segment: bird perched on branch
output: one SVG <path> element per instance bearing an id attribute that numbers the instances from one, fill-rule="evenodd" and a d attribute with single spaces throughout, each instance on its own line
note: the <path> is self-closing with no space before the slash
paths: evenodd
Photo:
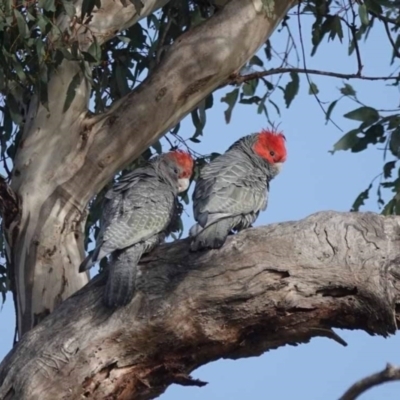
<path id="1" fill-rule="evenodd" d="M 145 165 L 127 174 L 106 193 L 100 229 L 93 254 L 86 257 L 79 268 L 80 273 L 87 270 L 96 262 L 110 254 L 109 273 L 104 295 L 104 304 L 109 307 L 115 307 L 125 305 L 133 298 L 137 265 L 142 255 L 151 251 L 154 247 L 163 242 L 176 224 L 176 219 L 179 213 L 179 202 L 176 195 L 188 188 L 193 169 L 194 162 L 190 154 L 182 151 L 176 150 L 153 158 Z"/>
<path id="2" fill-rule="evenodd" d="M 194 217 L 197 223 L 190 229 L 191 245 L 191 251 L 197 251 L 203 249 L 216 249 L 222 247 L 228 235 L 232 230 L 237 232 L 251 226 L 257 218 L 261 210 L 265 210 L 267 205 L 270 181 L 279 173 L 287 155 L 284 134 L 269 130 L 262 130 L 261 132 L 245 136 L 236 142 L 223 154 L 219 156 L 202 168 L 193 193 L 193 203 Z"/>

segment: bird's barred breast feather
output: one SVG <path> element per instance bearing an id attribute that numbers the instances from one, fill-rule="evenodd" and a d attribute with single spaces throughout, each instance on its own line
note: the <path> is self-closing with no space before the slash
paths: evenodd
<path id="1" fill-rule="evenodd" d="M 107 217 L 103 223 L 104 225 L 101 230 L 103 243 L 101 248 L 106 252 L 111 252 L 117 249 L 122 249 L 137 243 L 142 242 L 155 235 L 165 230 L 174 214 L 175 206 L 175 195 L 166 184 L 156 179 L 149 184 L 149 180 L 139 179 L 135 175 L 135 190 L 125 190 L 121 189 L 122 185 L 112 194 L 107 207 Z M 125 189 L 131 188 L 128 182 L 125 182 Z"/>
<path id="2" fill-rule="evenodd" d="M 265 209 L 267 204 L 267 191 L 268 183 L 266 174 L 251 161 L 247 155 L 242 153 L 239 149 L 232 149 L 214 160 L 203 168 L 195 189 L 193 196 L 194 206 L 194 217 L 203 225 L 203 215 L 212 216 L 209 214 L 229 214 L 230 216 L 258 212 Z"/>

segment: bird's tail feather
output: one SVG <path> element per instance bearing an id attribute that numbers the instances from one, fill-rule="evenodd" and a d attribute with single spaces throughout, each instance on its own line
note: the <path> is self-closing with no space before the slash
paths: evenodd
<path id="1" fill-rule="evenodd" d="M 102 246 L 97 246 L 99 247 L 96 247 L 93 253 L 88 255 L 79 266 L 79 272 L 81 273 L 90 269 L 94 264 L 94 263 L 98 261 L 99 251 L 100 253 L 101 247 Z"/>
<path id="2" fill-rule="evenodd" d="M 138 244 L 120 252 L 117 255 L 113 256 L 109 266 L 109 273 L 104 294 L 103 301 L 106 306 L 111 308 L 116 307 L 123 306 L 129 303 L 133 297 L 135 286 L 135 282 L 137 271 L 137 265 L 144 251 L 144 246 Z"/>
<path id="3" fill-rule="evenodd" d="M 94 263 L 93 264 L 92 256 L 90 253 L 83 261 L 80 265 L 79 268 L 79 272 L 81 273 L 90 269 Z"/>
<path id="4" fill-rule="evenodd" d="M 190 251 L 197 251 L 205 249 L 217 249 L 221 248 L 224 244 L 228 235 L 235 224 L 235 218 L 225 218 L 211 224 L 198 232 L 196 236 L 192 240 L 190 247 Z"/>

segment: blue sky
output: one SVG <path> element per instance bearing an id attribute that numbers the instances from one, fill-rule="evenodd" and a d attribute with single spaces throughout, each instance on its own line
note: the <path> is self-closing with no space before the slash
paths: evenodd
<path id="1" fill-rule="evenodd" d="M 309 400 L 336 399 L 356 380 L 383 368 L 387 362 L 400 365 L 400 334 L 387 339 L 372 337 L 361 331 L 339 331 L 340 335 L 349 343 L 347 348 L 327 339 L 314 339 L 308 344 L 295 347 L 286 346 L 257 357 L 234 361 L 221 360 L 200 368 L 193 373 L 195 377 L 210 383 L 204 388 L 191 388 L 172 385 L 161 398 L 165 400 L 229 399 L 236 400 L 247 398 L 254 400 L 270 398 L 281 400 L 292 398 L 305 398 Z M 299 94 L 290 108 L 286 109 L 279 91 L 275 92 L 273 99 L 281 106 L 281 118 L 269 110 L 275 122 L 279 122 L 287 138 L 288 159 L 281 174 L 272 183 L 268 210 L 260 216 L 255 226 L 303 218 L 312 213 L 323 210 L 348 211 L 356 197 L 381 170 L 383 163 L 383 150 L 371 147 L 362 153 L 338 152 L 332 155 L 328 152 L 343 134 L 332 124 L 325 125 L 325 118 L 314 97 L 308 94 L 308 82 L 302 76 Z M 221 90 L 215 94 L 213 109 L 207 112 L 207 125 L 202 143 L 191 145 L 199 153 L 224 152 L 230 144 L 242 136 L 259 130 L 267 125 L 265 116 L 257 114 L 254 106 L 236 105 L 230 125 L 225 125 L 223 113 L 227 105 L 219 101 L 226 90 Z M 307 67 L 340 72 L 356 72 L 356 61 L 347 56 L 347 46 L 336 42 L 323 43 L 316 57 L 307 57 Z M 365 75 L 382 75 L 387 72 L 390 58 L 387 42 L 383 29 L 378 28 L 371 33 L 367 44 L 361 46 Z M 399 104 L 399 92 L 381 82 L 351 81 L 364 103 L 380 108 L 396 108 Z M 1 312 L 0 360 L 10 350 L 14 332 L 14 314 L 12 299 L 8 296 Z M 327 105 L 338 97 L 338 88 L 344 86 L 341 80 L 316 76 L 311 79 L 319 86 L 321 100 Z M 400 383 L 391 383 L 372 390 L 361 396 L 361 400 L 399 400 Z M 346 100 L 338 104 L 332 115 L 336 123 L 346 132 L 356 127 L 355 123 L 341 117 L 347 112 L 357 107 L 356 103 Z M 310 54 L 310 21 L 303 21 L 303 32 L 306 54 Z M 190 137 L 194 131 L 190 117 L 183 122 L 180 133 L 185 137 Z M 285 48 L 285 34 L 275 33 L 272 38 L 273 45 L 280 49 Z M 185 209 L 188 214 L 184 217 L 185 233 L 193 222 L 191 204 Z M 375 196 L 362 210 L 379 212 Z M 297 34 L 297 24 L 292 20 L 292 33 Z"/>

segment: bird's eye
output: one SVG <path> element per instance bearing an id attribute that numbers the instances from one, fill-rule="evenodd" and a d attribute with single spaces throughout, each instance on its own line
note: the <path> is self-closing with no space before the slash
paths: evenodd
<path id="1" fill-rule="evenodd" d="M 273 157 L 275 154 L 275 152 L 274 151 L 270 151 L 270 155 Z"/>
<path id="2" fill-rule="evenodd" d="M 177 175 L 179 171 L 178 168 L 174 168 L 174 171 Z"/>

